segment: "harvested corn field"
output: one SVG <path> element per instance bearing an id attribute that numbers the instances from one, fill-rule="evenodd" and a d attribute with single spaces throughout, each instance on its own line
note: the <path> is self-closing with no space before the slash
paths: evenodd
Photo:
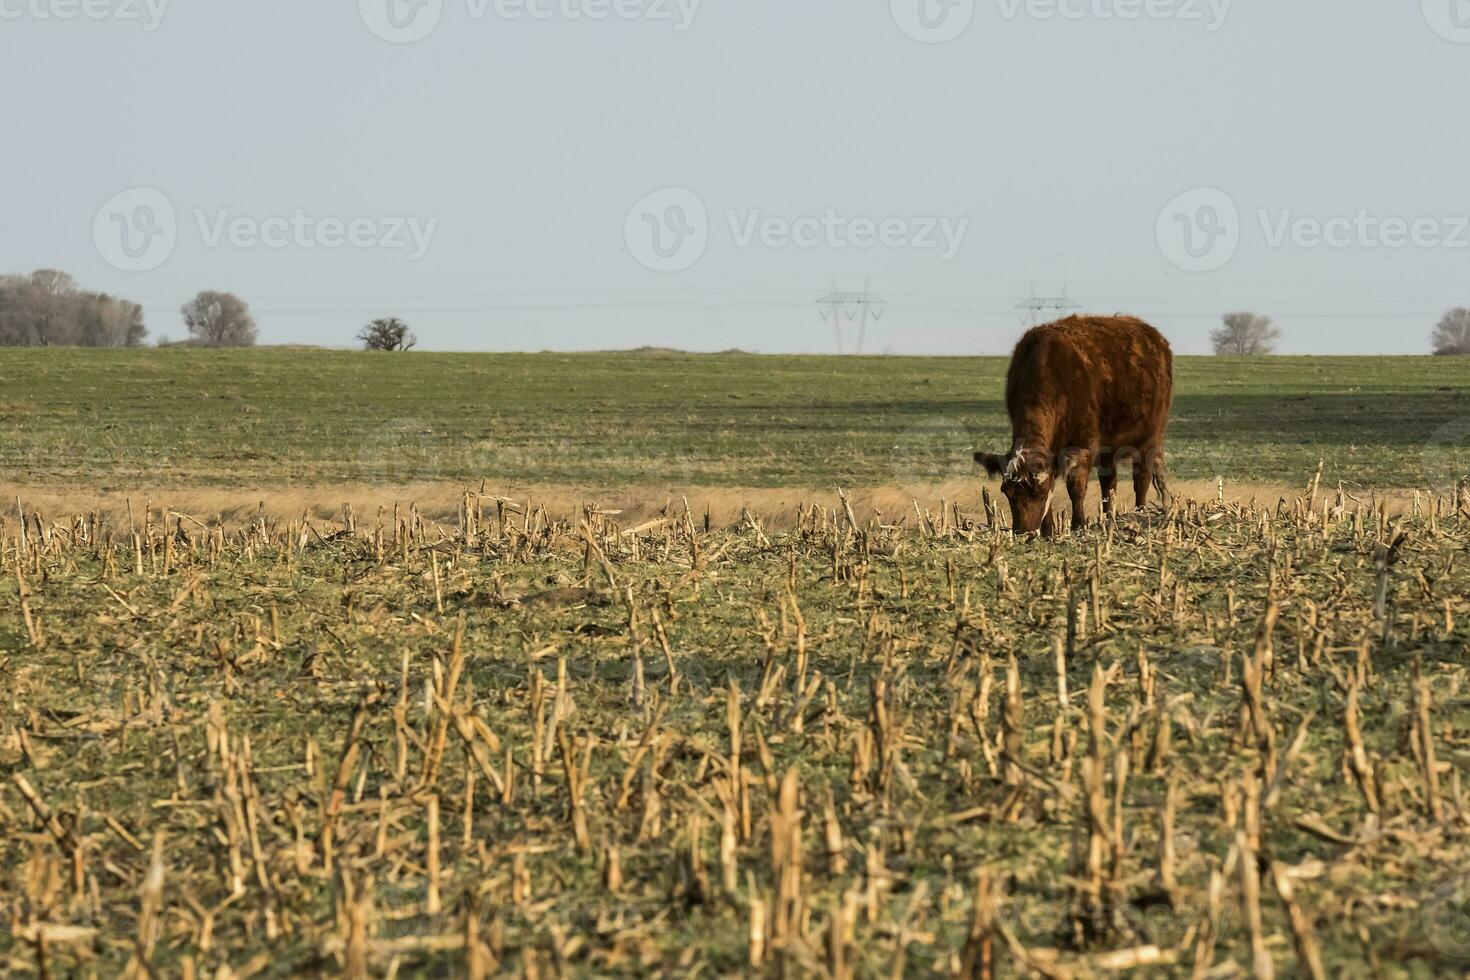
<path id="1" fill-rule="evenodd" d="M 857 513 L 842 496 L 805 504 L 793 528 L 769 530 L 755 513 L 729 528 L 678 508 L 631 525 L 592 505 L 572 514 L 471 494 L 447 523 L 405 509 L 227 528 L 172 511 L 6 522 L 0 560 L 14 585 L 0 615 L 4 649 L 0 861 L 6 971 L 47 975 L 270 976 L 323 972 L 352 976 L 733 974 L 1091 976 L 1131 967 L 1163 975 L 1441 976 L 1470 966 L 1470 807 L 1463 784 L 1470 757 L 1470 493 L 1418 499 L 1403 513 L 1312 487 L 1269 510 L 1215 502 L 1136 512 L 1051 543 L 1015 539 L 991 509 Z"/>

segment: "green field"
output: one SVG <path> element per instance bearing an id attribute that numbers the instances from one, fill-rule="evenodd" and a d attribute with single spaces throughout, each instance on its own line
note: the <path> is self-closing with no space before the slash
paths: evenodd
<path id="1" fill-rule="evenodd" d="M 0 357 L 0 472 L 13 483 L 94 487 L 218 486 L 507 480 L 603 487 L 649 484 L 703 486 L 872 486 L 973 477 L 972 448 L 1007 448 L 1009 432 L 1003 408 L 1004 358 L 852 358 L 644 353 L 590 354 L 374 354 L 298 349 L 114 351 L 19 349 Z M 1180 358 L 1170 448 L 1176 478 L 1304 484 L 1322 458 L 1325 484 L 1398 488 L 1452 485 L 1470 441 L 1470 363 L 1462 358 L 1275 358 Z"/>

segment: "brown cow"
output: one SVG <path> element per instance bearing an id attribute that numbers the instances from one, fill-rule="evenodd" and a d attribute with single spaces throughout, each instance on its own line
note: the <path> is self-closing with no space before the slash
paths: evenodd
<path id="1" fill-rule="evenodd" d="M 1172 398 L 1172 354 L 1168 343 L 1152 326 L 1131 317 L 1072 317 L 1027 331 L 1015 349 L 1007 377 L 1006 400 L 1013 427 L 1013 445 L 1005 456 L 977 452 L 974 457 L 993 476 L 1003 476 L 1002 491 L 1010 502 L 1015 532 L 1052 534 L 1055 529 L 1051 505 L 1056 478 L 1064 475 L 1072 505 L 1072 528 L 1086 525 L 1084 501 L 1091 469 L 1098 467 L 1104 514 L 1111 514 L 1118 470 L 1125 463 L 1131 466 L 1138 507 L 1145 506 L 1150 485 L 1157 482 L 1161 497 L 1166 495 L 1163 447 Z"/>

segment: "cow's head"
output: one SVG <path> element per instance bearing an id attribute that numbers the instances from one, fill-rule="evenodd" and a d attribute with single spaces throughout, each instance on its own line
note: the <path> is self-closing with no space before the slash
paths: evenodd
<path id="1" fill-rule="evenodd" d="M 1038 450 L 1023 449 L 1014 450 L 1006 456 L 977 452 L 974 458 L 992 476 L 1002 478 L 1001 490 L 1011 505 L 1013 531 L 1019 534 L 1040 532 L 1049 536 L 1054 532 L 1055 524 L 1051 506 L 1056 477 L 1049 454 Z"/>

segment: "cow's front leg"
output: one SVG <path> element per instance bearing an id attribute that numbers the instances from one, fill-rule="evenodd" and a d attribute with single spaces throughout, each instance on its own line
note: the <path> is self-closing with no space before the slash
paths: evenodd
<path id="1" fill-rule="evenodd" d="M 1076 451 L 1068 454 L 1066 461 L 1066 476 L 1067 488 L 1072 507 L 1071 528 L 1075 531 L 1086 528 L 1086 496 L 1092 469 L 1092 454 L 1085 451 Z"/>

